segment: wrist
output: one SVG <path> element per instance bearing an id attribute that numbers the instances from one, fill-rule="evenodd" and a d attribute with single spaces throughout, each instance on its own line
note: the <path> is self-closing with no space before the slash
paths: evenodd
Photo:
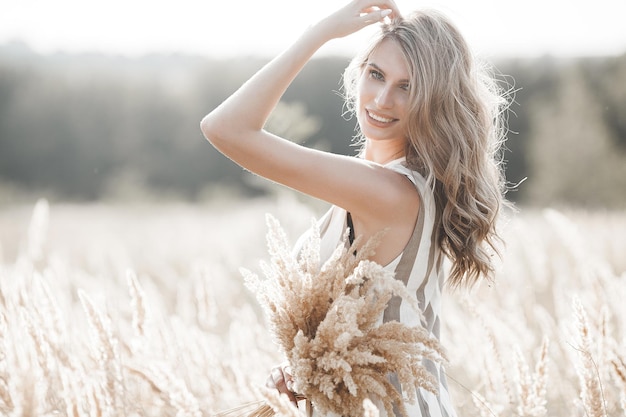
<path id="1" fill-rule="evenodd" d="M 302 48 L 303 52 L 308 51 L 312 54 L 314 53 L 324 45 L 328 42 L 334 38 L 329 35 L 327 31 L 322 30 L 319 22 L 317 22 L 308 26 L 300 36 L 297 42 L 299 48 Z"/>

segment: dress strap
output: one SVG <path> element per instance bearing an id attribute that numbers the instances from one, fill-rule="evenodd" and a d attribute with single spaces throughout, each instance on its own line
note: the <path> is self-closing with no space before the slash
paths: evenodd
<path id="1" fill-rule="evenodd" d="M 395 269 L 395 279 L 401 280 L 406 286 L 407 284 L 419 249 L 424 226 L 425 209 L 424 208 L 425 203 L 420 194 L 420 203 L 417 220 L 411 236 L 402 254 L 398 264 Z M 400 322 L 400 306 L 402 301 L 399 296 L 393 296 L 389 301 L 383 313 L 383 322 L 396 321 Z M 396 374 L 389 375 L 389 380 L 399 393 L 402 393 L 402 388 Z M 394 414 L 396 417 L 402 415 L 394 403 Z"/>
<path id="2" fill-rule="evenodd" d="M 401 256 L 398 264 L 395 269 L 395 279 L 401 280 L 406 285 L 407 285 L 419 249 L 424 227 L 425 215 L 425 202 L 422 197 L 419 189 L 417 189 L 420 196 L 420 204 L 418 212 L 418 216 L 411 236 Z M 389 301 L 383 316 L 383 322 L 394 321 L 400 321 L 400 310 L 401 298 L 397 296 L 393 296 Z"/>

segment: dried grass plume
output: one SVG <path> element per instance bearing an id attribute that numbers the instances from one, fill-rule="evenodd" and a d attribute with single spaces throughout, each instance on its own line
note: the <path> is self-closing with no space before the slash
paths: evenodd
<path id="1" fill-rule="evenodd" d="M 297 392 L 305 396 L 322 414 L 333 413 L 345 416 L 363 416 L 364 401 L 372 399 L 380 402 L 389 415 L 393 415 L 394 404 L 406 415 L 404 401 L 416 402 L 416 388 L 420 387 L 432 392 L 437 393 L 438 381 L 422 366 L 422 359 L 426 358 L 438 363 L 444 360 L 444 354 L 438 341 L 423 326 L 411 327 L 395 321 L 382 323 L 381 317 L 391 297 L 397 295 L 408 301 L 417 314 L 421 316 L 417 300 L 393 274 L 368 259 L 374 252 L 378 239 L 374 238 L 364 244 L 358 239 L 348 248 L 346 234 L 327 262 L 320 263 L 320 232 L 314 222 L 312 232 L 298 256 L 293 253 L 285 233 L 276 219 L 267 215 L 270 262 L 261 264 L 266 280 L 253 273 L 243 269 L 247 285 L 255 293 L 267 316 L 273 336 L 292 368 Z M 406 399 L 397 391 L 388 378 L 391 373 L 396 373 Z"/>

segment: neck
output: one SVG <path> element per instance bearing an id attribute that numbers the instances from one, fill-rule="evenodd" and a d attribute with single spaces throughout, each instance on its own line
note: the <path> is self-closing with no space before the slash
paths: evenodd
<path id="1" fill-rule="evenodd" d="M 380 142 L 375 142 L 368 139 L 365 144 L 363 152 L 363 158 L 370 161 L 383 165 L 396 159 L 400 158 L 405 155 L 404 143 L 399 143 L 390 141 L 382 143 Z"/>

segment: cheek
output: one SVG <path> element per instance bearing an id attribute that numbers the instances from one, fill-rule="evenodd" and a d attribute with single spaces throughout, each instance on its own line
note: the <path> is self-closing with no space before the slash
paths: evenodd
<path id="1" fill-rule="evenodd" d="M 408 95 L 409 94 L 407 94 L 402 93 L 398 99 L 397 104 L 398 108 L 399 108 L 403 115 L 407 115 L 409 112 L 409 105 L 410 103 Z"/>
<path id="2" fill-rule="evenodd" d="M 372 83 L 365 77 L 363 75 L 359 80 L 357 84 L 357 91 L 356 89 L 357 96 L 357 100 L 361 102 L 367 101 L 371 97 L 373 93 Z"/>

